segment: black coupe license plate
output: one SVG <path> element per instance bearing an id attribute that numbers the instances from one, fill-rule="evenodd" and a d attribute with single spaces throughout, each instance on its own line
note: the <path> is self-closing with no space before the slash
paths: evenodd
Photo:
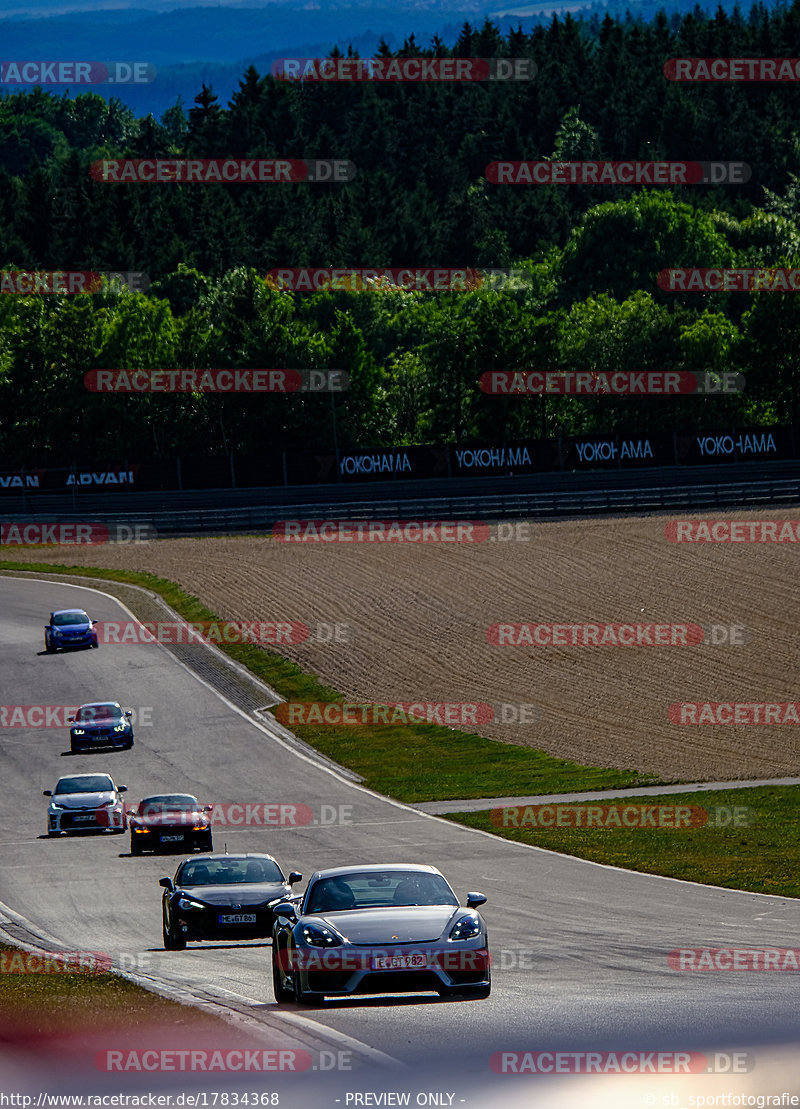
<path id="1" fill-rule="evenodd" d="M 256 923 L 256 913 L 229 913 L 219 915 L 219 923 L 224 924 L 233 924 Z"/>

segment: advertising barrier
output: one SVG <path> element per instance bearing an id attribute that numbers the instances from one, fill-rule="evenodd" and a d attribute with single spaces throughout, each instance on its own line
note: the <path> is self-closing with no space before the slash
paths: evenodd
<path id="1" fill-rule="evenodd" d="M 268 450 L 262 455 L 227 454 L 181 457 L 155 462 L 105 461 L 94 465 L 63 467 L 0 465 L 0 501 L 3 494 L 72 492 L 114 490 L 122 497 L 129 491 L 241 488 L 337 483 L 386 482 L 397 480 L 495 476 L 507 477 L 562 471 L 616 470 L 800 459 L 800 438 L 794 425 L 687 432 L 620 433 L 519 441 L 503 444 L 474 443 L 366 448 L 325 452 Z"/>

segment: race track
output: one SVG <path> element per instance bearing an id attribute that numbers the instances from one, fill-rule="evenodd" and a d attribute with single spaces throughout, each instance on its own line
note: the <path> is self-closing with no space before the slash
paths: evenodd
<path id="1" fill-rule="evenodd" d="M 42 624 L 53 607 L 84 606 L 97 620 L 125 618 L 116 600 L 86 588 L 2 577 L 0 581 L 0 643 L 4 705 L 70 705 L 107 698 L 139 710 L 152 707 L 152 727 L 137 727 L 134 750 L 69 757 L 66 729 L 1 728 L 2 800 L 0 807 L 0 902 L 29 921 L 34 935 L 56 938 L 66 949 L 101 951 L 153 978 L 275 1024 L 268 944 L 200 944 L 181 952 L 162 951 L 159 877 L 174 872 L 178 857 L 129 857 L 127 834 L 46 839 L 44 790 L 67 772 L 107 771 L 129 787 L 128 800 L 161 791 L 188 791 L 204 800 L 301 803 L 311 806 L 343 806 L 352 823 L 269 829 L 255 827 L 215 829 L 215 849 L 267 851 L 308 878 L 315 868 L 351 863 L 425 861 L 440 868 L 463 901 L 468 890 L 483 890 L 494 963 L 494 992 L 486 1002 L 442 1001 L 432 995 L 337 1001 L 324 1008 L 281 1007 L 287 1030 L 307 1044 L 341 1047 L 354 1041 L 411 1065 L 418 1074 L 459 1092 L 453 1104 L 487 1083 L 525 1085 L 531 1099 L 530 1078 L 493 1077 L 489 1062 L 492 1052 L 554 1048 L 752 1049 L 799 1040 L 798 975 L 782 973 L 678 973 L 669 967 L 666 954 L 677 947 L 796 946 L 800 928 L 800 902 L 716 889 L 606 868 L 482 835 L 380 798 L 294 752 L 206 686 L 157 645 L 117 646 L 54 656 L 43 655 Z M 379 1057 L 363 1051 L 358 1088 Z"/>

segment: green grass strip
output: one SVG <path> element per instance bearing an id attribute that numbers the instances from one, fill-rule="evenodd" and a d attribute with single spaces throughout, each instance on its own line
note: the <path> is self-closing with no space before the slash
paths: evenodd
<path id="1" fill-rule="evenodd" d="M 156 1022 L 161 1028 L 174 1027 L 177 1033 L 191 1027 L 225 1030 L 226 1026 L 213 1017 L 153 993 L 114 973 L 89 973 L 65 968 L 37 974 L 30 969 L 43 964 L 35 955 L 0 943 L 0 977 L 2 981 L 2 1006 L 6 1033 L 12 1028 L 20 1035 L 66 1035 L 96 1032 L 104 1027 L 147 1030 Z"/>
<path id="2" fill-rule="evenodd" d="M 529 814 L 527 827 L 502 827 L 502 817 L 493 818 L 490 812 L 448 814 L 447 819 L 516 841 L 618 867 L 734 889 L 800 898 L 800 841 L 796 835 L 800 813 L 800 786 L 772 786 L 609 800 L 614 806 L 631 804 L 654 805 L 724 806 L 732 810 L 750 809 L 748 823 L 736 822 L 735 810 L 729 823 L 722 827 L 705 825 L 680 829 L 660 828 L 624 828 L 532 827 L 539 817 Z M 526 818 L 522 812 L 519 824 Z"/>

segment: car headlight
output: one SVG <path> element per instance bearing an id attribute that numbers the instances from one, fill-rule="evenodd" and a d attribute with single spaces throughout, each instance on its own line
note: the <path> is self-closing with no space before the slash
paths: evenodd
<path id="1" fill-rule="evenodd" d="M 65 808 L 65 806 L 58 804 L 53 801 L 51 801 L 49 806 L 51 810 L 63 811 Z"/>
<path id="2" fill-rule="evenodd" d="M 126 730 L 127 726 L 127 725 L 123 723 L 115 726 L 114 729 L 115 732 L 122 732 Z"/>
<path id="3" fill-rule="evenodd" d="M 72 730 L 72 734 L 76 736 L 83 735 L 85 734 L 85 729 L 79 728 L 73 728 Z"/>
<path id="4" fill-rule="evenodd" d="M 458 920 L 451 930 L 450 935 L 450 939 L 455 940 L 464 940 L 473 938 L 481 933 L 481 922 L 477 916 L 464 916 Z"/>
<path id="5" fill-rule="evenodd" d="M 328 927 L 312 924 L 307 924 L 303 927 L 302 934 L 305 943 L 312 947 L 318 947 L 325 948 L 337 946 L 341 946 L 343 941 L 333 932 Z"/>
<path id="6" fill-rule="evenodd" d="M 185 896 L 178 897 L 177 907 L 182 910 L 194 910 L 203 909 L 206 907 L 201 903 Z"/>

